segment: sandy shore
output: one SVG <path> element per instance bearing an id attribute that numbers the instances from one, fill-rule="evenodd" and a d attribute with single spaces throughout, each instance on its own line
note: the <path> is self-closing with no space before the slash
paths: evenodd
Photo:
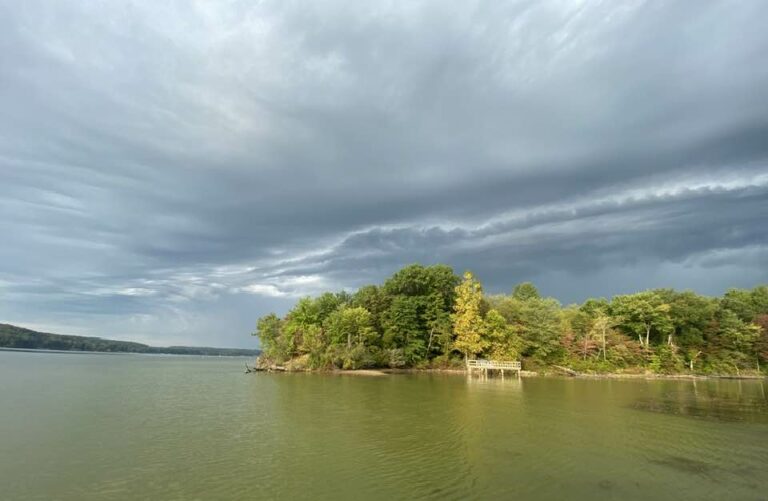
<path id="1" fill-rule="evenodd" d="M 384 376 L 388 375 L 385 371 L 373 369 L 361 369 L 357 370 L 335 370 L 330 372 L 336 374 L 355 375 L 362 376 Z"/>

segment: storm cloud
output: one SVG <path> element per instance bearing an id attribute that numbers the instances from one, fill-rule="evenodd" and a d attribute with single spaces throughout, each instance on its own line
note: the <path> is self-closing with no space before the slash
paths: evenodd
<path id="1" fill-rule="evenodd" d="M 0 2 L 0 321 L 50 330 L 169 344 L 249 346 L 256 318 L 272 310 L 283 312 L 298 296 L 377 282 L 406 263 L 441 263 L 475 271 L 490 292 L 508 291 L 517 282 L 529 280 L 564 303 L 653 287 L 691 288 L 705 294 L 719 294 L 731 286 L 750 287 L 768 280 L 768 42 L 766 2 L 391 2 L 376 5 L 366 2 L 45 2 Z"/>

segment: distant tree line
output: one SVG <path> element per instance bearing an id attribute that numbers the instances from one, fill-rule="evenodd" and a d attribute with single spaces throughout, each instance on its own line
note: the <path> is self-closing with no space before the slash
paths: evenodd
<path id="1" fill-rule="evenodd" d="M 263 363 L 288 365 L 295 369 L 352 369 L 382 367 L 443 368 L 461 366 L 464 359 L 476 357 L 508 360 L 523 359 L 525 368 L 537 370 L 552 365 L 566 365 L 578 371 L 596 372 L 719 373 L 764 372 L 768 359 L 768 287 L 762 285 L 751 290 L 730 289 L 720 298 L 702 296 L 693 292 L 658 289 L 604 299 L 589 299 L 583 303 L 562 307 L 557 300 L 541 296 L 535 286 L 527 282 L 514 287 L 509 295 L 485 295 L 479 281 L 469 271 L 460 278 L 446 265 L 425 266 L 414 264 L 401 269 L 379 286 L 366 285 L 354 293 L 340 292 L 302 298 L 282 319 L 273 313 L 258 319 L 256 333 L 261 341 Z"/>
<path id="2" fill-rule="evenodd" d="M 251 356 L 259 354 L 259 350 L 201 347 L 174 346 L 170 347 L 153 347 L 141 343 L 104 339 L 96 337 L 89 337 L 44 333 L 7 324 L 0 324 L 0 347 L 4 348 L 25 349 L 36 349 L 74 351 L 112 352 L 193 355 L 228 356 Z"/>

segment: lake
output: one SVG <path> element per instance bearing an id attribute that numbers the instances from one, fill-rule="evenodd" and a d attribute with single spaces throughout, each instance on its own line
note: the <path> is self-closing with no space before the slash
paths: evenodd
<path id="1" fill-rule="evenodd" d="M 243 374 L 244 359 L 168 356 L 0 352 L 0 498 L 11 500 L 67 500 L 410 499 L 638 499 L 767 499 L 768 485 L 768 402 L 763 381 L 695 381 L 587 380 L 544 378 L 470 379 L 462 375 L 430 374 L 379 376 L 320 374 Z"/>

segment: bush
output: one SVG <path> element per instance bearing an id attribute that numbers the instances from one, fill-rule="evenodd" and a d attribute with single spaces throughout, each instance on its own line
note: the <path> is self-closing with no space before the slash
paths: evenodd
<path id="1" fill-rule="evenodd" d="M 579 359 L 573 359 L 567 364 L 570 368 L 579 372 L 594 373 L 609 373 L 615 371 L 616 367 L 609 361 L 603 361 L 602 358 L 588 358 L 587 360 Z"/>
<path id="2" fill-rule="evenodd" d="M 304 371 L 310 369 L 311 363 L 309 355 L 306 354 L 290 360 L 286 363 L 286 368 L 291 371 Z"/>
<path id="3" fill-rule="evenodd" d="M 653 372 L 664 374 L 679 373 L 684 371 L 685 367 L 683 358 L 679 356 L 675 347 L 668 345 L 662 345 L 656 349 L 655 353 L 651 356 L 650 367 Z"/>
<path id="4" fill-rule="evenodd" d="M 346 356 L 346 347 L 342 345 L 332 345 L 327 348 L 325 353 L 324 368 L 335 368 L 339 369 L 343 367 Z"/>
<path id="5" fill-rule="evenodd" d="M 401 368 L 406 366 L 407 360 L 403 349 L 395 348 L 397 349 L 390 349 L 385 351 L 388 355 L 387 365 L 391 368 Z"/>
<path id="6" fill-rule="evenodd" d="M 448 353 L 446 353 L 432 359 L 430 362 L 430 367 L 436 369 L 462 369 L 465 367 L 465 363 L 463 359 L 452 356 Z"/>
<path id="7" fill-rule="evenodd" d="M 376 366 L 376 360 L 368 348 L 362 345 L 358 345 L 346 351 L 343 361 L 342 368 L 346 370 L 351 370 L 367 368 L 371 368 Z"/>
<path id="8" fill-rule="evenodd" d="M 641 347 L 637 344 L 626 344 L 622 343 L 610 347 L 607 351 L 607 357 L 610 363 L 617 368 L 622 368 L 633 367 L 643 365 L 645 358 Z"/>

